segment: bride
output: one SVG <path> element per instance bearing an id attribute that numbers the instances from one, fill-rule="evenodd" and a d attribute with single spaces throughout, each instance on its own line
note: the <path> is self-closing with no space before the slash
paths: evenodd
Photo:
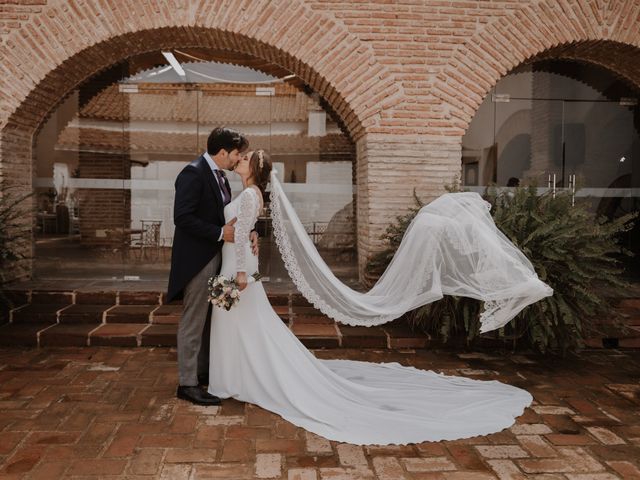
<path id="1" fill-rule="evenodd" d="M 249 152 L 234 169 L 243 181 L 243 192 L 225 207 L 225 222 L 237 216 L 235 243 L 223 244 L 221 274 L 236 279 L 241 289 L 240 302 L 228 311 L 215 307 L 212 314 L 209 394 L 256 404 L 309 431 L 331 440 L 356 444 L 400 444 L 457 439 L 497 432 L 510 426 L 533 399 L 525 390 L 495 381 L 479 381 L 388 363 L 374 363 L 345 360 L 319 360 L 304 346 L 271 308 L 262 283 L 248 281 L 258 269 L 258 258 L 251 253 L 249 235 L 263 206 L 262 197 L 270 177 L 271 164 L 266 151 Z M 271 208 L 276 239 L 288 271 L 299 290 L 318 308 L 341 323 L 370 326 L 393 320 L 414 307 L 440 299 L 443 294 L 464 295 L 485 301 L 481 332 L 501 327 L 528 304 L 552 294 L 552 290 L 538 279 L 529 261 L 493 224 L 486 203 L 475 193 L 446 194 L 423 208 L 412 222 L 392 263 L 376 285 L 367 293 L 354 292 L 340 282 L 323 262 L 300 223 L 275 175 L 271 175 Z"/>

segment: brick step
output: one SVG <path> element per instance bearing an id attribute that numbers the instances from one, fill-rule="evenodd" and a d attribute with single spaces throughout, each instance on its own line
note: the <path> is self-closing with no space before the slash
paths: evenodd
<path id="1" fill-rule="evenodd" d="M 0 346 L 105 346 L 128 347 L 151 347 L 155 346 L 174 347 L 176 342 L 177 323 L 152 324 L 148 323 L 113 323 L 109 324 L 79 323 L 27 322 L 29 323 L 6 323 L 0 327 Z M 424 334 L 412 332 L 408 327 L 398 326 L 368 327 L 353 327 L 335 324 L 331 325 L 319 324 L 300 324 L 292 323 L 291 330 L 307 348 L 351 348 L 400 349 L 427 348 L 433 341 Z M 640 328 L 634 327 L 627 335 L 592 337 L 585 341 L 587 346 L 593 348 L 640 348 Z"/>
<path id="2" fill-rule="evenodd" d="M 151 325 L 143 331 L 141 335 L 140 346 L 146 347 L 161 346 L 168 346 L 175 347 L 177 344 L 177 340 L 176 336 L 178 327 L 177 323 L 175 324 L 161 324 Z"/>
<path id="3" fill-rule="evenodd" d="M 627 324 L 628 325 L 640 325 L 640 311 L 632 311 L 618 310 L 621 314 L 623 323 Z"/>
<path id="4" fill-rule="evenodd" d="M 89 322 L 65 323 L 42 322 L 20 323 L 6 323 L 0 327 L 0 346 L 106 346 L 131 347 L 176 346 L 177 322 L 169 323 L 93 323 Z M 290 328 L 297 337 L 309 348 L 337 348 L 341 347 L 393 349 L 404 348 L 425 348 L 431 341 L 421 333 L 413 333 L 405 326 L 391 324 L 384 327 L 353 327 L 335 324 L 294 324 Z M 171 319 L 169 311 L 164 320 Z"/>
<path id="5" fill-rule="evenodd" d="M 52 304 L 80 304 L 129 305 L 165 305 L 169 304 L 166 300 L 166 293 L 159 291 L 119 291 L 115 290 L 97 291 L 67 290 L 8 290 L 3 293 L 17 306 L 29 303 Z M 267 293 L 271 305 L 289 305 L 290 294 Z M 182 305 L 182 300 L 172 301 L 170 305 Z M 308 305 L 301 300 L 296 300 L 296 304 Z"/>
<path id="6" fill-rule="evenodd" d="M 624 335 L 626 330 L 631 330 L 638 327 L 638 325 L 635 325 L 636 318 L 624 318 L 620 319 L 621 320 L 609 319 L 605 320 L 607 321 L 594 322 L 593 325 L 595 329 L 595 332 L 600 333 L 607 335 Z"/>
<path id="7" fill-rule="evenodd" d="M 603 338 L 598 337 L 594 338 L 585 339 L 585 346 L 592 348 L 613 348 L 636 349 L 640 348 L 640 337 L 633 337 L 621 338 L 611 337 Z"/>
<path id="8" fill-rule="evenodd" d="M 272 294 L 268 293 L 268 299 L 271 305 L 274 306 L 288 306 L 289 304 L 289 295 L 287 294 Z"/>
<path id="9" fill-rule="evenodd" d="M 297 324 L 294 322 L 291 328 L 292 331 L 307 348 L 336 348 L 341 346 L 341 336 L 339 328 L 335 325 L 321 325 Z"/>
<path id="10" fill-rule="evenodd" d="M 9 290 L 3 292 L 4 297 L 12 304 L 14 308 L 20 306 L 30 303 L 30 292 L 22 291 Z"/>
<path id="11" fill-rule="evenodd" d="M 313 307 L 305 306 L 299 306 L 293 305 L 291 309 L 293 313 L 301 315 L 307 315 L 311 316 L 318 315 L 323 315 L 322 312 L 317 309 Z"/>
<path id="12" fill-rule="evenodd" d="M 181 317 L 183 309 L 183 305 L 175 305 L 162 305 L 156 308 L 150 315 L 150 319 L 151 323 L 156 324 L 170 324 L 177 325 Z"/>
<path id="13" fill-rule="evenodd" d="M 272 305 L 273 308 L 276 314 L 286 323 L 288 323 L 291 317 L 290 313 L 289 312 L 289 306 L 287 305 Z"/>
<path id="14" fill-rule="evenodd" d="M 35 290 L 30 293 L 29 298 L 29 302 L 33 304 L 74 304 L 74 293 L 71 291 L 39 291 Z"/>
<path id="15" fill-rule="evenodd" d="M 57 322 L 59 313 L 72 305 L 71 303 L 61 304 L 35 303 L 30 303 L 11 310 L 10 317 L 10 321 L 17 323 L 53 323 Z"/>
<path id="16" fill-rule="evenodd" d="M 61 323 L 52 325 L 39 333 L 39 345 L 43 347 L 54 346 L 85 346 L 89 345 L 89 334 L 97 329 L 102 325 L 93 323 L 73 323 L 65 324 Z"/>
<path id="17" fill-rule="evenodd" d="M 118 305 L 159 305 L 165 302 L 162 301 L 164 295 L 163 292 L 141 291 L 120 291 L 118 294 Z"/>
<path id="18" fill-rule="evenodd" d="M 150 326 L 149 324 L 139 324 L 128 323 L 124 324 L 105 324 L 101 325 L 96 329 L 89 333 L 88 338 L 88 344 L 92 346 L 107 346 L 130 347 L 135 347 L 140 345 L 142 332 Z"/>
<path id="19" fill-rule="evenodd" d="M 7 317 L 0 316 L 1 321 L 12 322 L 0 327 L 0 345 L 47 345 L 175 346 L 175 335 L 183 307 L 180 301 L 166 304 L 165 293 L 156 291 L 100 291 L 31 290 L 6 292 L 14 306 Z M 339 325 L 316 309 L 300 294 L 269 294 L 268 298 L 277 313 L 308 348 L 424 348 L 433 342 L 426 334 L 412 332 L 406 325 L 399 321 L 373 328 Z M 611 319 L 603 319 L 600 323 L 604 333 L 587 341 L 588 346 L 602 348 L 640 348 L 640 298 L 633 296 L 620 300 L 616 308 L 623 316 L 622 322 L 629 327 L 625 332 L 618 330 Z"/>
<path id="20" fill-rule="evenodd" d="M 37 323 L 13 324 L 9 323 L 0 327 L 0 345 L 5 346 L 109 346 L 126 347 L 149 346 L 176 346 L 176 339 L 177 325 L 167 325 L 135 324 L 130 323 L 122 324 L 100 324 L 78 323 L 74 324 L 50 323 Z"/>
<path id="21" fill-rule="evenodd" d="M 333 319 L 321 314 L 304 314 L 294 313 L 292 319 L 295 324 L 320 324 L 331 325 L 335 323 Z"/>
<path id="22" fill-rule="evenodd" d="M 634 325 L 628 325 L 622 330 L 618 329 L 610 331 L 605 333 L 610 336 L 615 336 L 619 338 L 635 338 L 640 337 L 640 326 Z"/>
<path id="23" fill-rule="evenodd" d="M 132 304 L 114 306 L 107 310 L 105 314 L 105 320 L 107 324 L 123 323 L 132 324 L 140 324 L 149 323 L 153 312 L 160 307 L 157 305 Z"/>
<path id="24" fill-rule="evenodd" d="M 99 324 L 103 322 L 106 311 L 113 307 L 109 305 L 77 304 L 73 304 L 63 309 L 59 314 L 59 321 L 63 324 Z"/>
<path id="25" fill-rule="evenodd" d="M 585 344 L 592 348 L 640 348 L 640 326 L 627 324 L 627 328 L 623 330 L 617 328 L 603 329 L 603 333 L 596 337 L 593 337 L 585 340 Z"/>
<path id="26" fill-rule="evenodd" d="M 5 324 L 0 327 L 0 345 L 5 347 L 10 346 L 27 346 L 31 347 L 38 346 L 39 333 L 44 330 L 56 324 L 52 322 L 48 323 L 41 323 Z"/>
<path id="27" fill-rule="evenodd" d="M 39 304 L 28 304 L 13 310 L 12 322 L 21 323 L 40 323 L 44 322 L 77 323 L 146 323 L 163 324 L 170 323 L 177 324 L 181 316 L 183 305 L 104 305 L 82 304 L 59 305 Z M 317 324 L 334 325 L 334 320 L 313 309 L 309 309 L 309 313 L 291 313 L 288 305 L 275 305 L 274 310 L 285 323 L 292 322 L 299 324 Z"/>
<path id="28" fill-rule="evenodd" d="M 340 329 L 343 337 L 342 346 L 349 348 L 357 346 L 359 347 L 382 348 L 387 348 L 387 334 L 382 328 L 376 327 L 350 326 L 341 326 Z"/>
<path id="29" fill-rule="evenodd" d="M 620 300 L 620 301 L 616 307 L 625 310 L 627 309 L 632 310 L 636 312 L 640 312 L 640 298 L 626 298 L 628 299 L 624 299 Z"/>
<path id="30" fill-rule="evenodd" d="M 293 307 L 314 307 L 311 303 L 307 301 L 305 297 L 300 294 L 292 294 L 291 297 L 291 303 Z"/>
<path id="31" fill-rule="evenodd" d="M 118 303 L 118 291 L 90 291 L 86 292 L 82 291 L 77 291 L 75 294 L 75 303 L 78 304 L 103 305 L 112 306 Z"/>

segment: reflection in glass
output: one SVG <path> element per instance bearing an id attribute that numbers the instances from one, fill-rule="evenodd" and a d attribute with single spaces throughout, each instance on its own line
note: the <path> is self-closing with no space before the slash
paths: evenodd
<path id="1" fill-rule="evenodd" d="M 35 277 L 42 278 L 73 278 L 93 280 L 137 280 L 166 283 L 172 246 L 174 181 L 180 170 L 206 150 L 207 137 L 214 127 L 224 125 L 246 133 L 251 149 L 262 148 L 268 150 L 294 206 L 328 264 L 344 279 L 357 278 L 353 175 L 355 147 L 320 101 L 296 78 L 276 66 L 248 57 L 229 58 L 229 52 L 209 52 L 194 49 L 187 51 L 161 52 L 135 57 L 95 77 L 72 93 L 53 113 L 36 138 L 36 186 L 38 201 Z M 286 289 L 292 288 L 273 241 L 268 206 L 257 227 L 261 236 L 261 269 L 267 280 Z M 228 175 L 234 195 L 242 189 L 237 175 Z"/>
<path id="2" fill-rule="evenodd" d="M 544 189 L 555 182 L 556 188 L 569 188 L 571 177 L 576 179 L 579 200 L 607 218 L 616 218 L 625 213 L 640 210 L 640 109 L 637 102 L 640 92 L 602 68 L 576 62 L 547 60 L 521 66 L 500 80 L 478 110 L 463 139 L 461 182 L 466 188 L 483 192 L 491 184 L 501 187 L 523 184 L 534 184 Z M 621 240 L 627 248 L 640 255 L 640 228 L 637 223 L 635 229 Z M 640 262 L 636 259 L 627 261 L 630 276 L 640 276 Z"/>

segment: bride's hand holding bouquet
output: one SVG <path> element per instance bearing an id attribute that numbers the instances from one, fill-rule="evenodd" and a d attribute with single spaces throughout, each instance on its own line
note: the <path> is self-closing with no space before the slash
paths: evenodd
<path id="1" fill-rule="evenodd" d="M 208 291 L 209 289 L 208 301 L 214 305 L 224 309 L 228 311 L 240 301 L 240 292 L 244 290 L 248 284 L 259 280 L 262 276 L 257 272 L 248 277 L 246 272 L 238 272 L 236 278 L 229 279 L 223 275 L 218 275 L 214 277 L 210 277 L 208 281 Z"/>
<path id="2" fill-rule="evenodd" d="M 243 291 L 247 286 L 247 276 L 246 272 L 238 272 L 236 276 L 236 283 L 239 291 Z"/>

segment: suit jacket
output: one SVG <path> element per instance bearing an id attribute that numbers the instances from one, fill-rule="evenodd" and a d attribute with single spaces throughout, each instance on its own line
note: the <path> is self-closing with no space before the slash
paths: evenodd
<path id="1" fill-rule="evenodd" d="M 174 219 L 175 227 L 167 299 L 169 301 L 183 298 L 184 288 L 188 283 L 221 249 L 223 242 L 218 240 L 225 222 L 223 198 L 216 178 L 203 155 L 184 168 L 177 177 L 175 184 Z"/>

